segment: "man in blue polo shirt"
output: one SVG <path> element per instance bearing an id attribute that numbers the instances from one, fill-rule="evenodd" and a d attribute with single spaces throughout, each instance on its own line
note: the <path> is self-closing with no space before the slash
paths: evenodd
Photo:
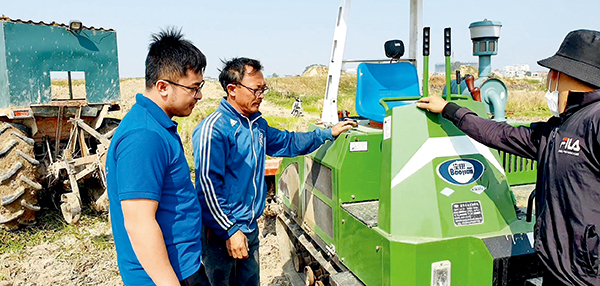
<path id="1" fill-rule="evenodd" d="M 119 269 L 125 285 L 204 285 L 204 272 L 201 268 L 201 248 L 200 231 L 202 222 L 201 207 L 190 177 L 190 172 L 175 122 L 170 119 L 174 116 L 189 116 L 197 101 L 202 97 L 203 75 L 206 65 L 206 57 L 192 43 L 182 38 L 180 31 L 171 29 L 153 35 L 146 62 L 146 90 L 144 94 L 137 94 L 136 103 L 123 119 L 112 140 L 108 152 L 106 166 L 111 221 L 117 254 Z"/>

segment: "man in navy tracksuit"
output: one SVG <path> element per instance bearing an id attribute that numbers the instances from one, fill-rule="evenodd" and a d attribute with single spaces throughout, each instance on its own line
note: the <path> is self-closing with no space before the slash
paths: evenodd
<path id="1" fill-rule="evenodd" d="M 532 123 L 530 127 L 515 127 L 481 118 L 474 113 L 453 103 L 447 103 L 439 97 L 429 97 L 419 100 L 417 106 L 435 113 L 442 113 L 443 117 L 451 121 L 465 133 L 483 144 L 517 155 L 537 160 L 538 166 L 536 189 L 536 206 L 535 247 L 545 268 L 544 272 L 543 285 L 600 285 L 600 238 L 598 234 L 600 223 L 600 31 L 578 30 L 569 32 L 555 56 L 537 62 L 542 66 L 549 68 L 547 99 L 549 108 L 554 116 L 546 122 Z"/>
<path id="2" fill-rule="evenodd" d="M 280 157 L 292 157 L 311 153 L 328 140 L 333 140 L 342 132 L 350 128 L 355 122 L 342 122 L 326 130 L 318 129 L 312 132 L 300 133 L 279 130 L 269 126 L 259 111 L 259 107 L 268 89 L 262 73 L 262 67 L 259 61 L 246 58 L 235 58 L 225 63 L 219 77 L 220 82 L 227 94 L 227 98 L 222 99 L 217 110 L 206 117 L 194 130 L 193 137 L 194 160 L 196 172 L 196 188 L 203 210 L 203 222 L 205 230 L 203 237 L 203 259 L 207 275 L 212 285 L 259 285 L 259 245 L 257 220 L 263 213 L 266 197 L 266 186 L 264 181 L 265 161 L 266 155 Z"/>

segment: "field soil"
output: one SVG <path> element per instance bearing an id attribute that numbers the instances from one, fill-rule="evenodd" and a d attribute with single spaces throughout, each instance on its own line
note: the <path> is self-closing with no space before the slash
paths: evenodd
<path id="1" fill-rule="evenodd" d="M 55 239 L 48 237 L 45 241 L 29 245 L 20 250 L 7 252 L 0 254 L 0 286 L 35 285 L 103 285 L 112 286 L 123 285 L 118 269 L 112 233 L 108 220 L 108 216 L 104 214 L 90 220 L 88 216 L 83 218 L 79 226 L 69 227 L 68 234 L 61 234 L 61 238 Z M 281 261 L 275 228 L 275 217 L 271 216 L 259 218 L 260 239 L 261 285 L 291 285 L 283 272 L 283 266 L 285 262 Z M 51 235 L 52 231 L 47 232 Z M 5 241 L 1 243 L 9 243 Z"/>

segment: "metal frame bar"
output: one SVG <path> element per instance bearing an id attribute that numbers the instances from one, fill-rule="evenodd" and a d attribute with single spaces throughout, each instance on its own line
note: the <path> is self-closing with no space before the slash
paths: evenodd
<path id="1" fill-rule="evenodd" d="M 332 45 L 332 49 L 327 79 L 327 83 L 325 97 L 323 105 L 321 120 L 325 125 L 332 125 L 338 123 L 337 100 L 342 67 L 344 63 L 357 62 L 370 62 L 372 61 L 343 60 L 343 57 L 345 49 L 350 7 L 351 7 L 351 0 L 341 0 L 338 12 Z M 417 65 L 417 55 L 419 55 L 423 22 L 423 0 L 410 0 L 410 27 L 409 50 L 409 57 L 408 61 L 414 64 L 417 68 L 420 79 L 422 81 L 422 68 Z M 374 60 L 374 62 L 381 62 L 381 60 Z"/>

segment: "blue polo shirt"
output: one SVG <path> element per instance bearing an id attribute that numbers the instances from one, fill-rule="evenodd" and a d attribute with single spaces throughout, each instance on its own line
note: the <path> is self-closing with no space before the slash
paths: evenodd
<path id="1" fill-rule="evenodd" d="M 169 118 L 163 110 L 152 101 L 141 94 L 137 94 L 136 103 L 121 122 L 111 142 L 107 155 L 106 172 L 112 229 L 117 253 L 118 265 L 123 281 L 127 285 L 154 285 L 142 267 L 133 250 L 124 223 L 121 201 L 131 199 L 148 199 L 158 201 L 156 219 L 162 231 L 170 262 L 180 281 L 194 274 L 200 268 L 201 254 L 201 209 L 197 194 L 191 180 L 189 166 L 184 155 L 184 150 L 177 129 L 177 124 Z"/>

